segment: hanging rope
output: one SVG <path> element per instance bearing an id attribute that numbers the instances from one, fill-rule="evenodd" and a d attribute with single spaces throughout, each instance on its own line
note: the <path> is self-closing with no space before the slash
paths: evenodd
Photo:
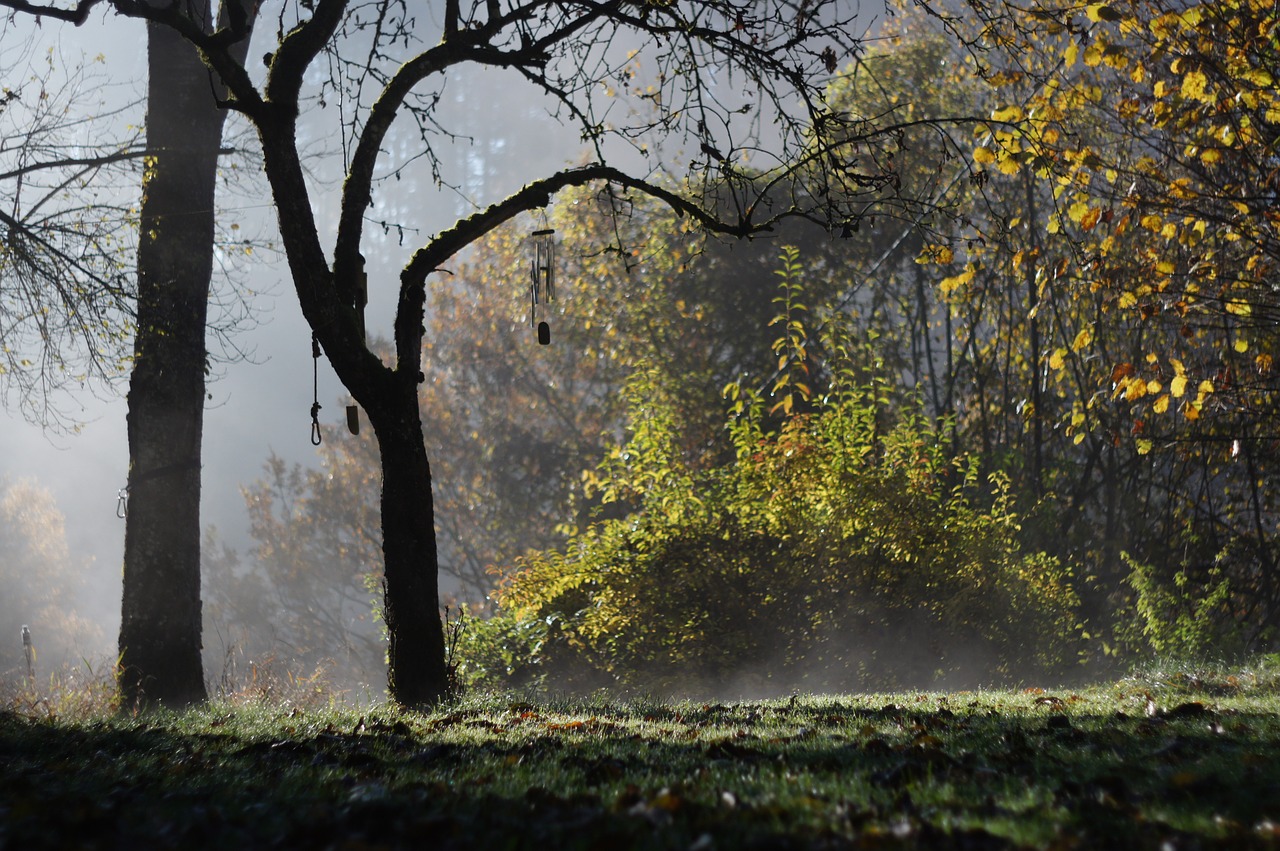
<path id="1" fill-rule="evenodd" d="M 313 331 L 312 340 L 313 374 L 313 402 L 311 408 L 311 442 L 313 446 L 320 446 L 322 438 L 318 415 L 322 407 L 318 401 L 318 363 L 321 353 L 321 349 L 316 335 Z"/>

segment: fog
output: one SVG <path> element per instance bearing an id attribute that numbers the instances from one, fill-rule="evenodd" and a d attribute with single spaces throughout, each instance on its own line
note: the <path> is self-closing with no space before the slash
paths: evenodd
<path id="1" fill-rule="evenodd" d="M 250 542 L 241 488 L 260 477 L 264 460 L 272 453 L 291 463 L 315 466 L 316 452 L 310 441 L 313 365 L 309 329 L 301 315 L 283 259 L 270 250 L 258 250 L 250 257 L 229 257 L 230 283 L 215 269 L 214 288 L 223 294 L 244 293 L 251 321 L 230 340 L 246 357 L 217 364 L 205 412 L 201 514 L 204 527 L 215 527 L 223 542 L 242 551 Z M 371 281 L 366 322 L 370 337 L 390 336 L 399 266 L 426 237 L 452 224 L 457 216 L 512 192 L 535 175 L 581 158 L 578 137 L 547 121 L 519 122 L 531 105 L 518 86 L 497 74 L 476 74 L 467 79 L 451 78 L 445 91 L 445 115 L 457 121 L 462 139 L 440 150 L 450 179 L 461 191 L 435 189 L 426 163 L 408 170 L 403 180 L 383 184 L 370 218 L 399 220 L 414 228 L 402 241 L 370 225 L 363 248 Z M 59 395 L 55 400 L 78 427 L 73 433 L 25 420 L 12 406 L 0 411 L 0 480 L 32 479 L 51 492 L 64 516 L 73 563 L 89 563 L 81 612 L 101 625 L 102 646 L 81 648 L 86 657 L 113 658 L 118 627 L 124 529 L 119 496 L 127 481 L 126 377 L 112 390 Z M 68 61 L 99 55 L 110 81 L 122 83 L 120 98 L 142 98 L 146 82 L 145 34 L 142 24 L 98 11 L 80 28 L 13 14 L 0 25 L 0 51 L 36 39 L 38 57 L 49 46 Z M 259 177 L 218 195 L 220 209 L 263 243 L 272 243 L 274 226 L 266 182 Z M 313 202 L 321 212 L 322 241 L 330 245 L 336 224 L 338 180 L 329 157 L 338 152 L 327 136 L 333 124 L 317 129 L 305 116 L 299 133 L 315 133 L 318 177 Z M 343 389 L 323 358 L 317 376 L 322 422 L 344 422 Z M 18 642 L 20 624 L 0 623 L 0 640 Z M 260 27 L 253 51 L 275 37 L 273 27 Z M 512 304 L 523 301 L 523 280 L 513 275 Z M 331 112 L 314 116 L 319 121 L 335 119 Z"/>

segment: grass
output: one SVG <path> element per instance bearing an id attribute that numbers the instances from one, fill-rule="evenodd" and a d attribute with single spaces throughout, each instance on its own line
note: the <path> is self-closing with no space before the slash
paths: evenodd
<path id="1" fill-rule="evenodd" d="M 362 711 L 261 700 L 219 701 L 197 710 L 129 718 L 106 712 L 57 715 L 34 704 L 12 703 L 0 718 L 0 848 L 365 848 L 388 847 L 584 849 L 607 848 L 1156 848 L 1280 847 L 1280 666 L 1263 664 L 1226 673 L 1191 667 L 1157 666 L 1118 682 L 1077 689 L 822 696 L 738 703 L 523 699 L 477 695 L 427 714 L 376 706 Z"/>

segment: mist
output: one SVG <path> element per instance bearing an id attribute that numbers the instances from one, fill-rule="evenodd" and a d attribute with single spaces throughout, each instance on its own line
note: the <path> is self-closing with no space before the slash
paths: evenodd
<path id="1" fill-rule="evenodd" d="M 226 243 L 220 250 L 213 288 L 228 310 L 210 324 L 237 325 L 225 337 L 210 332 L 209 349 L 216 356 L 204 421 L 201 517 L 219 543 L 242 552 L 252 546 L 242 488 L 261 478 L 269 455 L 313 469 L 319 456 L 309 440 L 314 375 L 322 422 L 345 433 L 344 390 L 322 357 L 317 365 L 311 357 L 311 333 L 297 305 L 287 267 L 274 244 L 274 210 L 250 149 L 239 161 L 243 174 L 218 186 L 220 217 L 254 242 L 251 256 Z M 426 236 L 452 225 L 456 218 L 504 197 L 538 174 L 581 159 L 581 141 L 539 111 L 526 86 L 512 75 L 483 72 L 451 77 L 443 93 L 442 119 L 457 137 L 440 145 L 441 179 L 452 186 L 437 189 L 428 162 L 410 163 L 396 179 L 384 183 L 369 217 L 379 221 L 408 223 L 411 229 L 370 227 L 364 248 L 370 283 L 366 323 L 371 337 L 390 337 L 399 267 Z M 27 420 L 13 404 L 0 410 L 0 479 L 30 481 L 47 490 L 65 517 L 69 563 L 82 567 L 84 580 L 75 597 L 76 612 L 96 626 L 97 641 L 72 653 L 41 654 L 42 668 L 114 660 L 120 619 L 120 583 L 128 457 L 125 433 L 127 375 L 114 384 L 61 393 L 53 399 L 65 412 L 65 428 Z M 124 101 L 145 94 L 144 27 L 102 11 L 80 28 L 14 14 L 0 24 L 0 55 L 14 55 L 20 46 L 38 60 L 49 49 L 67 62 L 96 58 Z M 321 239 L 331 239 L 336 225 L 340 149 L 331 136 L 333 109 L 315 106 L 301 121 L 300 132 L 314 135 L 315 203 L 322 212 Z M 514 315 L 524 303 L 523 269 L 512 269 L 510 296 Z M 20 650 L 20 625 L 0 622 L 0 642 Z M 226 654 L 216 636 L 206 636 L 206 666 Z M 238 145 L 253 145 L 233 118 L 226 133 Z M 397 142 L 405 160 L 413 159 L 409 137 Z M 385 678 L 380 658 L 368 678 L 375 683 Z M 37 631 L 35 641 L 51 647 L 56 643 Z M 265 28 L 254 38 L 265 43 L 274 35 Z M 141 112 L 111 120 L 141 122 Z M 206 670 L 206 678 L 217 680 L 219 670 Z"/>

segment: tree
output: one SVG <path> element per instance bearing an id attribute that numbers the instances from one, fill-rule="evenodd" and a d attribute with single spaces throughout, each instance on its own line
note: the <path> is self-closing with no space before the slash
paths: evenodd
<path id="1" fill-rule="evenodd" d="M 201 653 L 200 544 L 200 458 L 208 356 L 205 344 L 214 244 L 216 175 L 226 110 L 220 107 L 209 88 L 209 73 L 191 46 L 172 29 L 154 23 L 148 24 L 148 164 L 139 224 L 137 332 L 129 394 L 130 508 L 126 520 L 119 683 L 125 705 L 150 702 L 180 706 L 206 699 Z M 237 40 L 228 53 L 242 58 L 247 52 L 252 15 L 240 0 L 227 0 L 220 11 L 225 29 L 235 20 Z M 212 30 L 210 2 L 187 4 L 192 23 Z"/>
<path id="2" fill-rule="evenodd" d="M 1035 246 L 1009 244 L 1012 227 L 968 235 L 962 273 L 944 279 L 944 287 L 961 294 L 994 273 L 996 255 L 1015 256 L 1038 301 L 1029 315 L 1053 333 L 1027 365 L 1042 392 L 1033 420 L 1080 446 L 1066 519 L 1101 527 L 1109 597 L 1119 611 L 1136 611 L 1152 646 L 1203 646 L 1210 632 L 1223 650 L 1273 647 L 1280 610 L 1280 572 L 1272 533 L 1277 509 L 1262 485 L 1277 462 L 1273 428 L 1276 399 L 1273 320 L 1278 307 L 1269 278 L 1277 257 L 1274 217 L 1276 98 L 1275 10 L 1263 2 L 1036 5 L 1031 10 L 998 0 L 971 0 L 963 17 L 932 7 L 959 38 L 999 99 L 972 159 L 984 181 L 1012 177 L 1038 195 L 1039 215 L 1021 225 L 1034 233 Z M 1174 633 L 1193 620 L 1205 632 L 1172 640 L 1155 626 L 1159 612 L 1175 612 L 1165 626 Z"/>
<path id="3" fill-rule="evenodd" d="M 112 386 L 128 369 L 128 345 L 133 324 L 133 281 L 124 259 L 135 245 L 136 217 L 128 187 L 136 185 L 144 149 L 137 130 L 119 131 L 109 120 L 127 115 L 137 104 L 111 105 L 106 95 L 111 89 L 97 63 L 61 67 L 52 50 L 36 58 L 27 49 L 4 72 L 11 85 L 0 100 L 3 144 L 0 148 L 0 235 L 0 389 L 6 405 L 18 408 L 29 419 L 53 430 L 74 428 L 75 420 L 61 405 L 61 391 Z"/>
<path id="4" fill-rule="evenodd" d="M 126 520 L 119 681 L 124 705 L 158 704 L 183 706 L 206 698 L 201 659 L 199 524 L 200 452 L 208 359 L 205 344 L 215 224 L 214 194 L 225 112 L 219 105 L 208 71 L 190 45 L 171 28 L 148 25 L 148 123 L 137 257 L 136 326 L 129 395 L 130 507 Z M 258 4 L 227 0 L 215 21 L 209 0 L 185 3 L 184 16 L 190 26 L 212 31 L 217 23 L 234 36 L 226 47 L 227 56 L 243 61 Z M 7 0 L 1 4 L 18 11 L 82 23 L 98 0 L 84 0 L 71 9 Z"/>
<path id="5" fill-rule="evenodd" d="M 447 681 L 438 613 L 431 477 L 416 396 L 421 375 L 422 314 L 428 279 L 465 246 L 518 214 L 546 206 L 565 187 L 604 184 L 621 205 L 629 192 L 654 195 L 709 230 L 738 237 L 760 232 L 787 215 L 804 215 L 833 225 L 853 220 L 869 199 L 882 197 L 892 184 L 890 163 L 850 159 L 854 145 L 881 137 L 883 125 L 827 110 L 821 96 L 825 81 L 857 48 L 854 11 L 831 0 L 803 4 L 720 2 L 599 2 L 445 3 L 439 41 L 426 49 L 422 25 L 397 3 L 356 4 L 335 0 L 286 5 L 279 16 L 278 47 L 267 55 L 266 80 L 259 86 L 229 47 L 240 43 L 244 29 L 231 25 L 210 32 L 180 5 L 153 7 L 131 0 L 115 0 L 115 9 L 172 28 L 193 43 L 228 88 L 227 105 L 244 113 L 259 131 L 266 173 L 278 210 L 282 238 L 301 308 L 341 381 L 367 414 L 379 441 L 383 478 L 381 509 L 391 695 L 406 705 L 428 704 L 443 695 Z M 415 119 L 425 157 L 432 154 L 432 91 L 421 86 L 443 80 L 456 68 L 479 65 L 506 72 L 538 92 L 581 131 L 590 151 L 588 164 L 543 175 L 489 208 L 464 217 L 420 246 L 400 269 L 391 365 L 376 357 L 361 334 L 361 241 L 377 178 L 399 169 L 383 157 L 392 124 L 402 112 Z M 349 152 L 332 263 L 323 248 L 296 135 L 308 74 L 327 52 L 332 76 L 319 87 L 359 113 L 344 125 Z M 690 146 L 689 179 L 664 184 L 643 160 L 663 138 Z M 638 168 L 625 170 L 611 141 L 629 144 L 643 159 Z M 358 61 L 343 51 L 343 37 L 368 34 Z"/>

